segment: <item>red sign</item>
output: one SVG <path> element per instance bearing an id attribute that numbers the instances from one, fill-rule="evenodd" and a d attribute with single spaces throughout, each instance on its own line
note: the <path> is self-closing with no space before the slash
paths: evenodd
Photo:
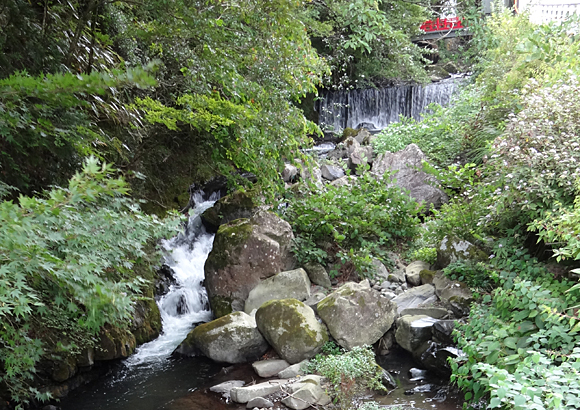
<path id="1" fill-rule="evenodd" d="M 463 28 L 462 21 L 459 17 L 453 17 L 449 18 L 441 19 L 437 18 L 436 20 L 429 20 L 423 23 L 419 28 L 427 32 L 446 31 Z"/>

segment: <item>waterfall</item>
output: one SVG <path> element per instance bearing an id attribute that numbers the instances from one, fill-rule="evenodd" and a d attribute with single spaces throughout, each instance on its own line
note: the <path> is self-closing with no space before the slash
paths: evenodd
<path id="1" fill-rule="evenodd" d="M 212 248 L 214 235 L 206 232 L 202 224 L 200 216 L 203 212 L 214 204 L 217 199 L 217 194 L 213 194 L 209 200 L 203 200 L 202 193 L 194 193 L 196 207 L 191 211 L 187 226 L 184 232 L 169 240 L 163 242 L 163 246 L 166 252 L 165 263 L 171 268 L 174 273 L 175 284 L 171 286 L 167 294 L 161 297 L 158 302 L 162 320 L 163 330 L 160 336 L 156 339 L 139 347 L 136 353 L 125 361 L 128 367 L 163 361 L 167 358 L 184 339 L 195 324 L 211 320 L 212 316 L 206 291 L 203 286 L 204 274 L 204 264 Z"/>
<path id="2" fill-rule="evenodd" d="M 317 106 L 319 114 L 319 124 L 324 131 L 335 132 L 340 132 L 345 128 L 359 128 L 364 127 L 374 130 L 384 129 L 389 123 L 398 121 L 401 115 L 419 120 L 429 104 L 436 103 L 444 106 L 449 104 L 451 97 L 456 91 L 461 82 L 461 78 L 453 78 L 426 85 L 406 85 L 383 88 L 364 89 L 348 91 L 324 92 Z"/>

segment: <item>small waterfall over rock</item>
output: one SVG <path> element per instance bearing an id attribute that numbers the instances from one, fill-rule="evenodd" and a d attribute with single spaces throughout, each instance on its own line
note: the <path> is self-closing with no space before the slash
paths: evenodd
<path id="1" fill-rule="evenodd" d="M 322 94 L 323 98 L 319 101 L 317 109 L 319 113 L 319 124 L 324 131 L 333 132 L 340 132 L 345 128 L 359 128 L 364 127 L 370 130 L 379 130 L 384 128 L 392 122 L 398 122 L 401 115 L 419 120 L 429 104 L 436 103 L 444 106 L 449 104 L 451 97 L 457 90 L 462 80 L 461 78 L 453 78 L 426 85 L 405 85 L 382 88 L 376 88 L 347 91 L 326 92 Z"/>
<path id="2" fill-rule="evenodd" d="M 174 274 L 175 284 L 171 286 L 168 292 L 158 302 L 163 325 L 162 334 L 156 339 L 139 347 L 136 354 L 125 360 L 128 366 L 162 360 L 168 357 L 186 337 L 194 324 L 211 320 L 212 316 L 206 291 L 202 284 L 204 279 L 204 263 L 212 248 L 214 235 L 206 232 L 202 224 L 200 216 L 205 210 L 212 206 L 218 198 L 215 193 L 209 200 L 203 200 L 203 193 L 194 193 L 196 207 L 191 211 L 187 226 L 184 232 L 169 240 L 164 241 L 163 245 L 166 251 L 165 262 L 172 270 Z"/>

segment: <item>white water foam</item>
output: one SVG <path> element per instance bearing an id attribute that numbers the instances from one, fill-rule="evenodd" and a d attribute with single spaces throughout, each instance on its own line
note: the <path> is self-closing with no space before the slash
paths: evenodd
<path id="1" fill-rule="evenodd" d="M 167 294 L 161 297 L 157 302 L 160 310 L 163 327 L 161 335 L 156 339 L 139 347 L 134 355 L 128 358 L 125 363 L 128 367 L 153 365 L 163 363 L 186 337 L 195 324 L 211 320 L 212 316 L 206 291 L 203 286 L 204 274 L 204 265 L 213 245 L 214 235 L 206 232 L 201 222 L 200 215 L 215 203 L 217 196 L 213 196 L 205 202 L 200 194 L 194 194 L 196 205 L 190 213 L 190 217 L 185 232 L 163 243 L 166 253 L 165 262 L 172 270 L 174 274 L 175 284 L 171 286 Z"/>

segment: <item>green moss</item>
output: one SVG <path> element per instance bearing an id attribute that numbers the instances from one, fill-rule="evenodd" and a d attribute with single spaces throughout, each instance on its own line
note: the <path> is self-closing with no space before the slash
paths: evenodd
<path id="1" fill-rule="evenodd" d="M 358 134 L 358 130 L 348 127 L 343 130 L 342 137 L 343 140 L 348 138 L 350 137 L 354 137 Z"/>
<path id="2" fill-rule="evenodd" d="M 427 269 L 420 271 L 421 283 L 424 284 L 430 284 L 432 283 L 434 278 L 438 271 L 426 270 Z"/>
<path id="3" fill-rule="evenodd" d="M 246 242 L 253 232 L 253 226 L 249 219 L 239 219 L 220 226 L 216 235 L 212 249 L 206 263 L 209 268 L 216 271 L 224 268 L 229 265 L 230 252 L 234 252 L 237 247 Z"/>
<path id="4" fill-rule="evenodd" d="M 213 312 L 216 317 L 220 318 L 229 314 L 232 313 L 232 299 L 228 297 L 216 295 L 210 298 L 210 304 Z"/>

